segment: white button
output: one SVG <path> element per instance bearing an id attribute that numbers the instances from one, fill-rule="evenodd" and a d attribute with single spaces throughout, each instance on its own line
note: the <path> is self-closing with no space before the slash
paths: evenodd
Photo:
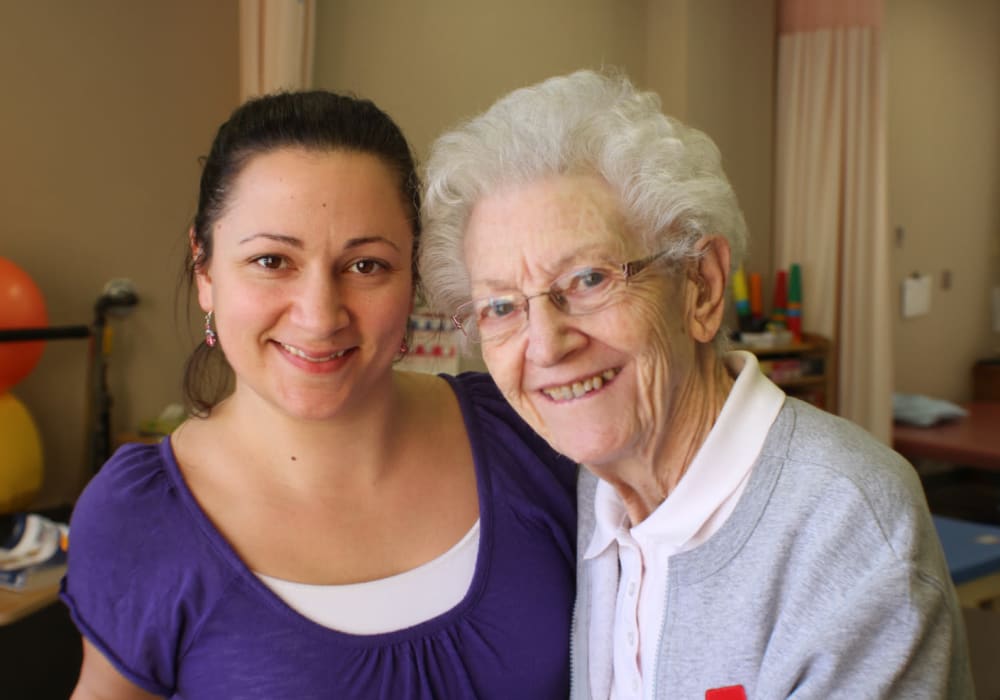
<path id="1" fill-rule="evenodd" d="M 633 679 L 632 685 L 632 689 L 634 693 L 638 693 L 639 689 L 639 680 L 637 679 Z"/>
<path id="2" fill-rule="evenodd" d="M 630 631 L 629 630 L 627 637 L 628 643 L 630 646 L 634 646 L 635 641 L 635 637 L 634 632 Z"/>
<path id="3" fill-rule="evenodd" d="M 628 595 L 630 596 L 634 596 L 635 594 L 636 587 L 635 582 L 630 582 L 628 586 Z"/>

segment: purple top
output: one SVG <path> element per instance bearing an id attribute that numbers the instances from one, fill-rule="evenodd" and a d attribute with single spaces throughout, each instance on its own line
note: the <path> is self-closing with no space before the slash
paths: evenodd
<path id="1" fill-rule="evenodd" d="M 569 632 L 574 593 L 575 531 L 575 465 L 556 454 L 514 414 L 487 374 L 469 373 L 447 378 L 459 400 L 474 457 L 479 499 L 481 534 L 475 573 L 465 598 L 450 611 L 413 627 L 385 634 L 359 636 L 333 631 L 301 616 L 270 591 L 245 565 L 198 506 L 177 468 L 168 437 L 158 445 L 129 444 L 120 448 L 84 490 L 72 514 L 68 572 L 61 594 L 81 632 L 129 679 L 153 693 L 187 699 L 256 698 L 271 700 L 286 698 L 567 698 L 569 685 Z"/>

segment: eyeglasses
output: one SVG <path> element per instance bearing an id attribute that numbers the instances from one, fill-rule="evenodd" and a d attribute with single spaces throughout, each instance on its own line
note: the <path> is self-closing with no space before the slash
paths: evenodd
<path id="1" fill-rule="evenodd" d="M 557 278 L 547 291 L 527 296 L 519 292 L 472 300 L 459 306 L 452 318 L 456 326 L 473 342 L 502 342 L 519 331 L 526 325 L 529 315 L 529 300 L 546 295 L 556 308 L 567 315 L 578 316 L 593 313 L 605 308 L 617 300 L 632 278 L 658 260 L 664 259 L 668 251 L 662 251 L 651 256 L 613 266 L 589 266 L 572 271 Z"/>

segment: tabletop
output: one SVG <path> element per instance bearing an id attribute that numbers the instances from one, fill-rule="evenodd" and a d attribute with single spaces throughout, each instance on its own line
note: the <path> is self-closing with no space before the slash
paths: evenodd
<path id="1" fill-rule="evenodd" d="M 898 423 L 893 426 L 893 448 L 907 457 L 933 459 L 960 465 L 1000 471 L 1000 401 L 976 401 L 962 405 L 970 412 L 965 417 L 927 427 L 920 427 Z"/>

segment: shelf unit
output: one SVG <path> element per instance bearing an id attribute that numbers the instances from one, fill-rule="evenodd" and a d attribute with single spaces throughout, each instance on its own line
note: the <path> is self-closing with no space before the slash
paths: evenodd
<path id="1" fill-rule="evenodd" d="M 769 347 L 751 347 L 736 343 L 735 348 L 749 351 L 756 355 L 761 365 L 761 370 L 789 395 L 808 402 L 832 413 L 837 413 L 837 381 L 835 355 L 833 345 L 828 338 L 812 334 L 804 334 L 801 342 Z"/>

